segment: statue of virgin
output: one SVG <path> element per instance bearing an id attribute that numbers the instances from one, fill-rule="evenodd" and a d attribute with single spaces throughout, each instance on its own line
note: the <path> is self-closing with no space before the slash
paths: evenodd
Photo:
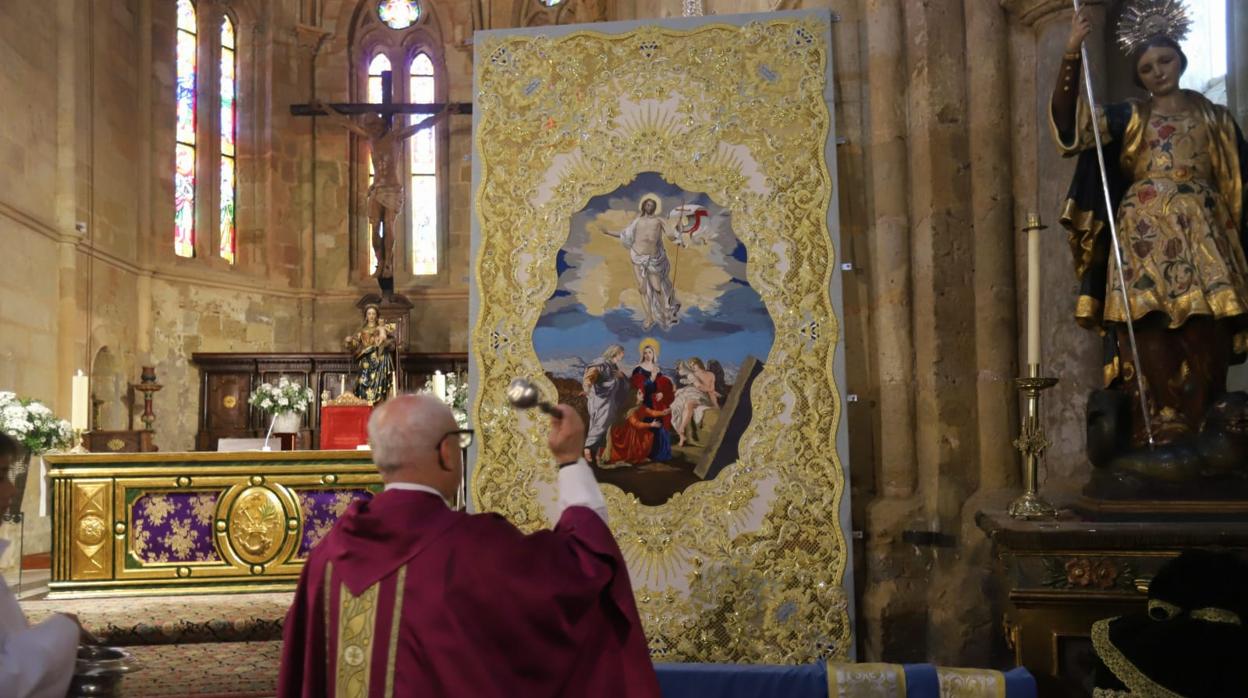
<path id="1" fill-rule="evenodd" d="M 364 308 L 364 325 L 356 332 L 346 337 L 344 343 L 347 350 L 352 352 L 357 365 L 357 379 L 354 391 L 356 396 L 373 404 L 383 401 L 394 393 L 394 325 L 380 321 L 378 305 L 370 304 Z"/>

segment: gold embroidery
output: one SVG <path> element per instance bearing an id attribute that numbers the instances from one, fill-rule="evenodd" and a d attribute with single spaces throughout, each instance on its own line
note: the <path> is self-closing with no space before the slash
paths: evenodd
<path id="1" fill-rule="evenodd" d="M 1108 251 L 1105 245 L 1096 245 L 1104 225 L 1102 221 L 1095 219 L 1093 211 L 1079 208 L 1073 199 L 1067 199 L 1058 220 L 1068 232 L 1068 243 L 1072 252 L 1076 276 L 1082 277 L 1088 268 L 1095 264 L 1105 264 L 1108 260 Z"/>
<path id="2" fill-rule="evenodd" d="M 937 667 L 937 673 L 941 698 L 1005 698 L 1005 681 L 1002 672 L 991 670 Z"/>
<path id="3" fill-rule="evenodd" d="M 593 197 L 613 191 L 642 172 L 660 172 L 666 181 L 730 205 L 733 229 L 750 253 L 749 276 L 777 327 L 766 368 L 752 389 L 753 419 L 740 438 L 738 461 L 716 478 L 696 483 L 661 506 L 647 506 L 617 487 L 604 488 L 654 660 L 767 663 L 815 661 L 822 651 L 844 658 L 852 646 L 849 604 L 842 587 L 848 565 L 847 536 L 839 521 L 845 474 L 840 453 L 827 442 L 841 420 L 842 389 L 831 369 L 842 321 L 826 289 L 838 255 L 826 219 L 835 194 L 824 147 L 834 125 L 827 107 L 824 73 L 833 57 L 825 16 L 809 15 L 733 26 L 715 23 L 686 31 L 649 26 L 608 34 L 584 30 L 552 37 L 492 35 L 477 46 L 478 139 L 479 245 L 472 262 L 480 303 L 472 328 L 472 366 L 480 381 L 471 414 L 490 432 L 481 442 L 471 494 L 482 510 L 500 512 L 526 531 L 546 524 L 545 501 L 554 501 L 555 482 L 535 439 L 497 398 L 515 375 L 532 375 L 553 395 L 532 345 L 533 330 L 558 280 L 554 260 L 567 237 L 567 222 Z M 733 542 L 742 536 L 775 549 L 775 555 L 755 555 Z M 571 65 L 595 65 L 595 70 L 566 72 L 548 57 L 558 54 Z M 745 607 L 775 609 L 763 616 L 739 611 Z"/>
<path id="4" fill-rule="evenodd" d="M 376 620 L 377 604 L 380 582 L 364 590 L 360 596 L 354 596 L 345 584 L 341 585 L 339 602 L 337 660 L 336 666 L 335 695 L 344 698 L 364 697 L 368 695 Z"/>
<path id="5" fill-rule="evenodd" d="M 400 625 L 401 624 L 407 565 L 403 565 L 399 571 L 394 594 L 394 609 L 392 615 L 386 672 L 386 681 L 385 696 L 389 697 L 393 696 L 394 681 Z"/>
<path id="6" fill-rule="evenodd" d="M 1211 622 L 1235 625 L 1241 625 L 1241 620 L 1238 614 L 1232 611 L 1226 609 L 1214 607 L 1206 607 L 1193 610 L 1190 614 L 1191 618 Z"/>
<path id="7" fill-rule="evenodd" d="M 325 615 L 325 645 L 326 649 L 325 656 L 327 659 L 331 654 L 332 645 L 331 626 L 329 622 L 329 609 L 332 608 L 332 578 L 333 568 L 332 561 L 327 561 L 326 563 L 324 579 L 322 583 L 323 593 L 323 612 Z"/>
<path id="8" fill-rule="evenodd" d="M 906 694 L 906 684 L 903 666 L 898 664 L 872 663 L 843 663 L 827 661 L 828 698 L 904 698 Z"/>
<path id="9" fill-rule="evenodd" d="M 1115 618 L 1094 622 L 1092 629 L 1092 642 L 1097 655 L 1110 671 L 1131 691 L 1131 695 L 1137 695 L 1146 698 L 1181 698 L 1180 695 L 1154 682 L 1128 660 L 1123 655 L 1112 643 L 1109 637 L 1109 625 Z"/>

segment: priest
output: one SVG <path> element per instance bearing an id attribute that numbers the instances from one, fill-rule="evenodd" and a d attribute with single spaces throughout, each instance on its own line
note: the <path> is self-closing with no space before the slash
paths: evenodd
<path id="1" fill-rule="evenodd" d="M 88 637 L 74 616 L 63 614 L 54 615 L 35 626 L 29 626 L 13 592 L 0 579 L 0 696 L 19 698 L 63 698 L 67 693 L 74 671 L 79 641 Z M 21 447 L 11 438 L 0 431 L 0 510 L 6 509 L 11 498 L 20 495 L 8 477 L 8 472 Z M 0 555 L 8 547 L 8 541 L 0 539 Z"/>
<path id="2" fill-rule="evenodd" d="M 309 557 L 286 621 L 278 695 L 283 697 L 428 695 L 432 696 L 658 698 L 659 691 L 623 558 L 606 522 L 606 506 L 592 472 L 581 455 L 586 427 L 575 411 L 563 404 L 551 422 L 548 442 L 557 470 L 561 514 L 555 528 L 525 535 L 497 514 L 465 514 L 447 505 L 459 485 L 463 466 L 462 449 L 471 443 L 472 431 L 457 428 L 451 409 L 433 397 L 404 395 L 376 408 L 368 426 L 371 449 L 386 488 L 371 500 L 356 502 Z"/>

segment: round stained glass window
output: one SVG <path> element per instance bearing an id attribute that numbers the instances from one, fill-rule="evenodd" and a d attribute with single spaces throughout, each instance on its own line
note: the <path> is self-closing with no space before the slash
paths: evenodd
<path id="1" fill-rule="evenodd" d="M 418 0 L 379 0 L 377 7 L 378 15 L 382 22 L 391 28 L 398 30 L 405 29 L 411 26 L 419 19 L 421 10 Z"/>

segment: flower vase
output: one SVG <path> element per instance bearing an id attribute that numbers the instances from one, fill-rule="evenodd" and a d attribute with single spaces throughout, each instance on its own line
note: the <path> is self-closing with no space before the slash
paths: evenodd
<path id="1" fill-rule="evenodd" d="M 297 433 L 302 425 L 302 415 L 297 412 L 287 412 L 274 415 L 273 422 L 273 433 L 286 434 Z"/>
<path id="2" fill-rule="evenodd" d="M 0 515 L 5 522 L 20 522 L 22 518 L 22 508 L 32 455 L 28 450 L 22 449 L 22 453 L 10 466 L 9 475 L 14 485 L 16 492 L 8 506 Z"/>

